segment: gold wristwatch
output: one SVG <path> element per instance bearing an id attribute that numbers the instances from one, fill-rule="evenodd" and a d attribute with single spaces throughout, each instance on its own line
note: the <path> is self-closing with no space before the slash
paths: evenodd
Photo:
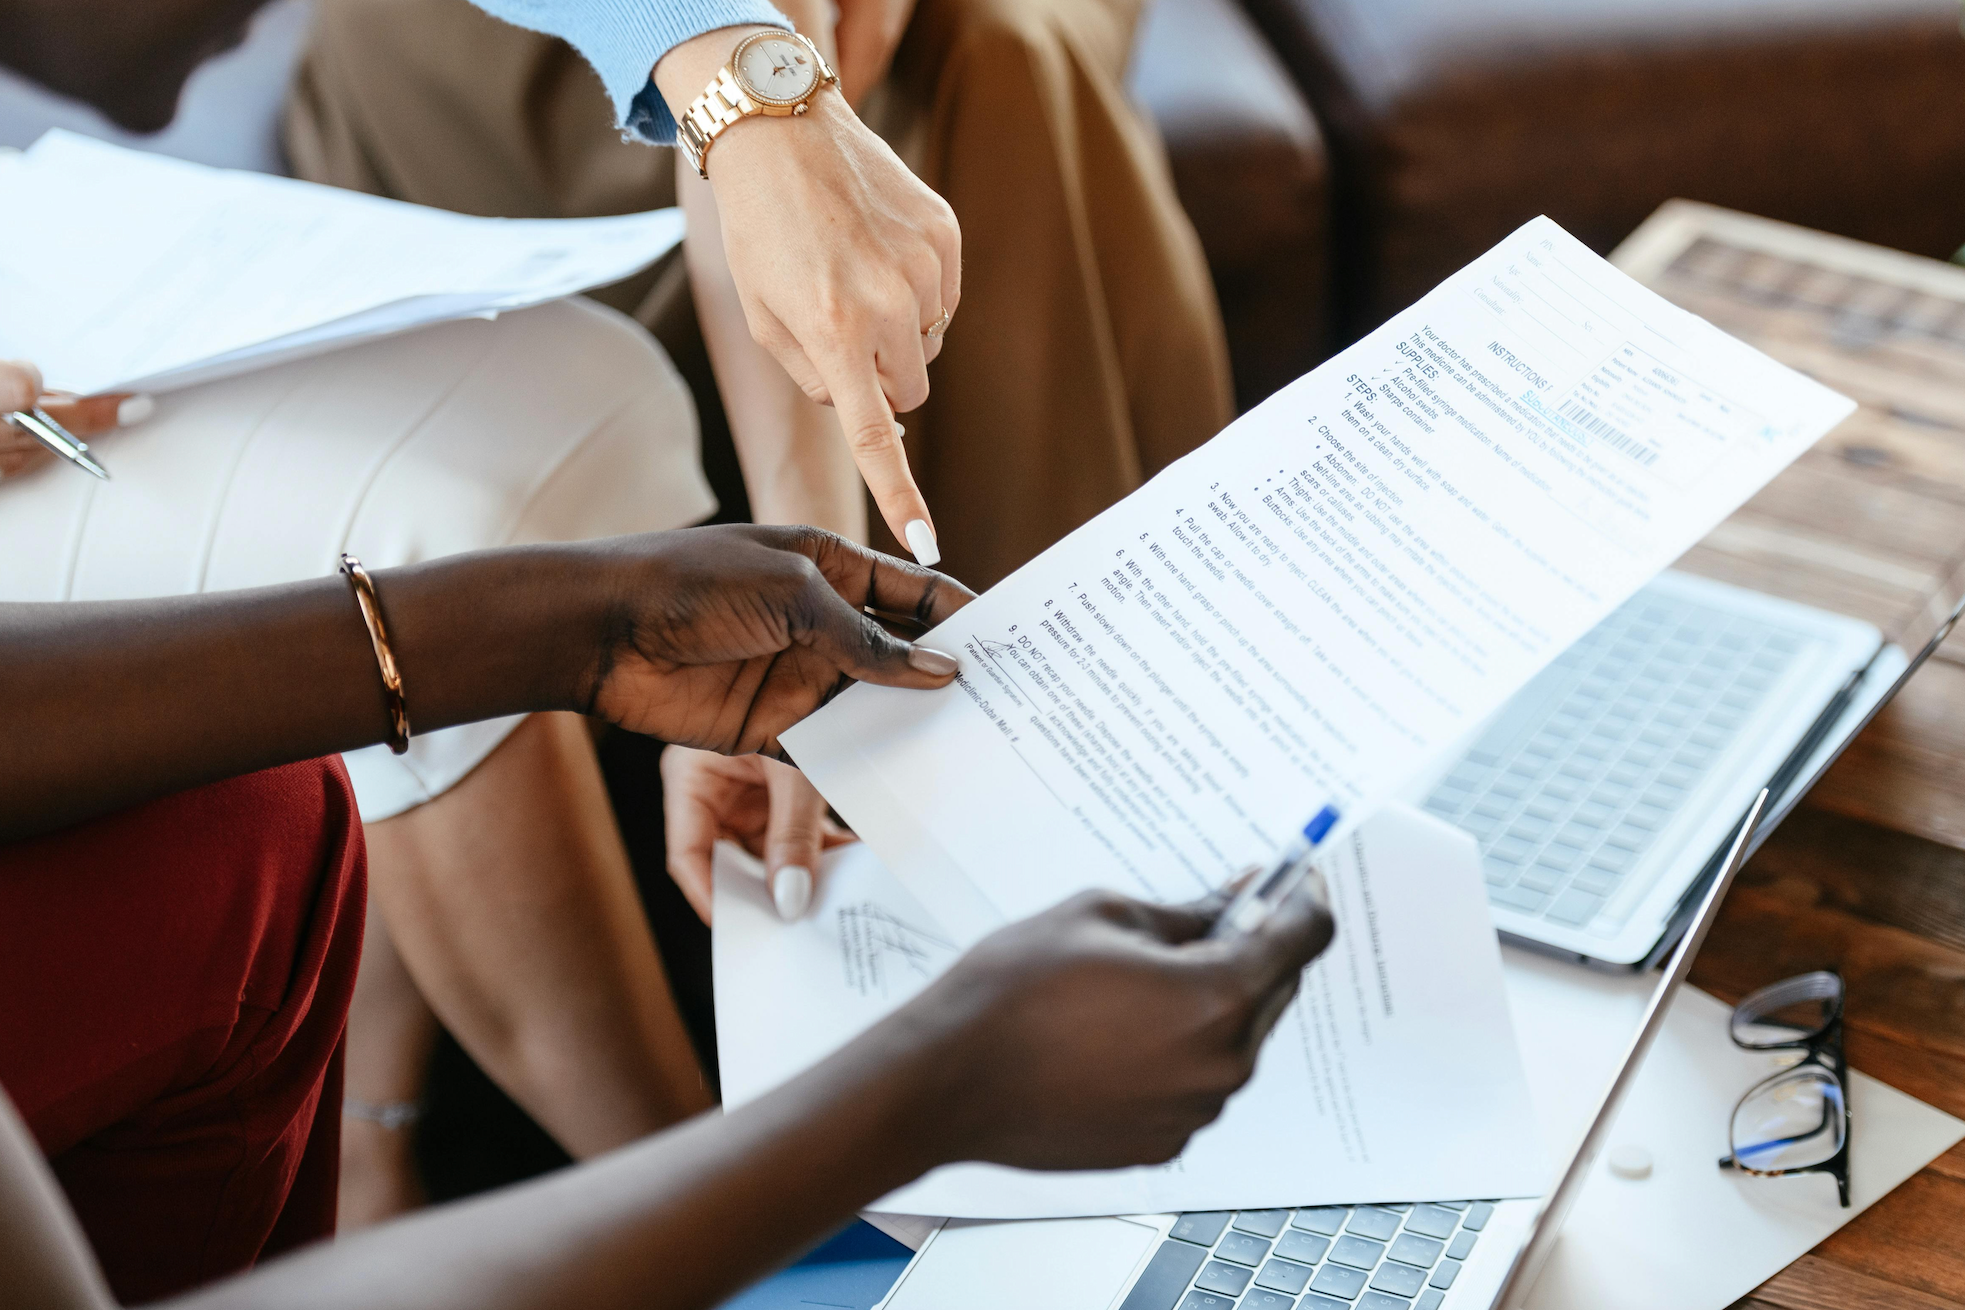
<path id="1" fill-rule="evenodd" d="M 773 30 L 754 33 L 741 41 L 704 93 L 691 103 L 679 123 L 678 141 L 702 177 L 707 178 L 706 156 L 713 141 L 730 126 L 751 115 L 784 116 L 803 115 L 811 98 L 826 86 L 836 84 L 838 76 L 808 39 L 795 33 Z"/>

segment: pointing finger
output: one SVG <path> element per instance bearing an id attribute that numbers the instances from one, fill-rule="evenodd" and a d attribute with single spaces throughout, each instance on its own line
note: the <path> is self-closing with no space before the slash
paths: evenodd
<path id="1" fill-rule="evenodd" d="M 906 542 L 921 563 L 930 567 L 939 562 L 940 554 L 927 504 L 914 480 L 894 417 L 875 373 L 863 365 L 847 373 L 834 372 L 826 381 L 852 455 L 884 521 L 897 540 Z"/>

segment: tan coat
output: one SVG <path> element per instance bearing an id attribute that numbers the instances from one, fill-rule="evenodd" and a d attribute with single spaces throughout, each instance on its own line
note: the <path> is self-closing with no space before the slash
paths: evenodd
<path id="1" fill-rule="evenodd" d="M 944 567 L 977 588 L 999 578 L 1217 431 L 1233 413 L 1221 319 L 1198 241 L 1175 196 L 1160 143 L 1126 99 L 1121 80 L 1138 14 L 1137 0 L 921 0 L 886 83 L 871 94 L 862 115 L 954 209 L 963 230 L 962 309 L 931 372 L 932 398 L 906 421 L 910 461 L 948 546 Z M 466 212 L 512 216 L 579 216 L 635 211 L 673 202 L 671 153 L 622 141 L 596 77 L 567 45 L 490 19 L 465 0 L 325 0 L 288 117 L 288 152 L 301 177 Z M 689 376 L 702 353 L 678 263 L 599 295 L 650 325 Z M 705 413 L 706 446 L 716 439 L 717 418 Z"/>

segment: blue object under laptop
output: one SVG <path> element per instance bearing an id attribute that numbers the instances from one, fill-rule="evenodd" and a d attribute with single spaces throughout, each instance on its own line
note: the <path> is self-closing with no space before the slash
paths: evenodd
<path id="1" fill-rule="evenodd" d="M 792 1266 L 755 1285 L 722 1304 L 719 1310 L 871 1310 L 892 1288 L 914 1254 L 908 1248 L 863 1221 L 857 1220 Z"/>

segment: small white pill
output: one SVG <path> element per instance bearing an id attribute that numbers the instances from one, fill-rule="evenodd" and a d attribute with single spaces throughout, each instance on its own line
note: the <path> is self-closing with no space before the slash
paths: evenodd
<path id="1" fill-rule="evenodd" d="M 1613 1148 L 1608 1157 L 1608 1167 L 1611 1173 L 1618 1177 L 1634 1181 L 1647 1179 L 1653 1172 L 1653 1158 L 1647 1150 L 1637 1145 L 1625 1144 Z"/>

